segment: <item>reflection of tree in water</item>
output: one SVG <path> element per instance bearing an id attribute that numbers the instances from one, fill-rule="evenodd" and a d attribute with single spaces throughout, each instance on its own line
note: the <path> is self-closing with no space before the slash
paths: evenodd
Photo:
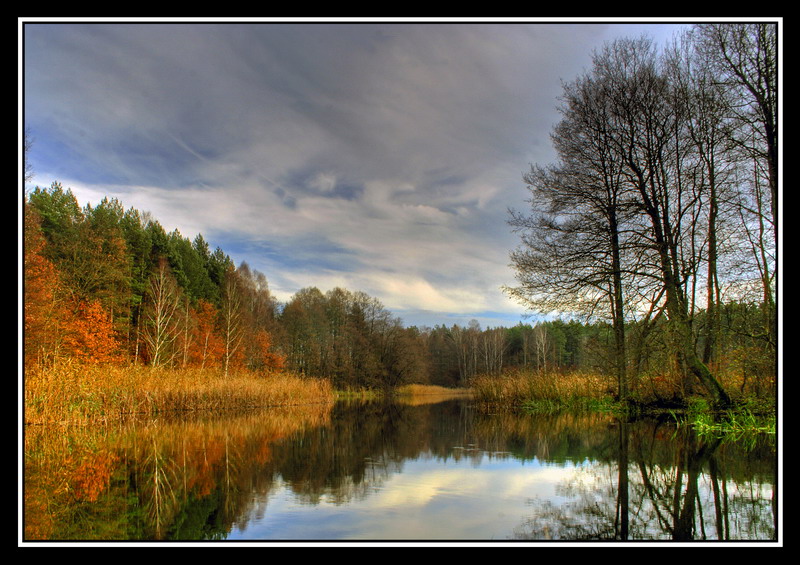
<path id="1" fill-rule="evenodd" d="M 135 540 L 150 539 L 223 539 L 236 519 L 251 513 L 254 491 L 269 492 L 274 478 L 271 468 L 271 444 L 306 427 L 319 427 L 327 422 L 328 409 L 309 407 L 273 410 L 212 420 L 150 421 L 113 429 L 109 428 L 77 430 L 69 434 L 46 433 L 42 430 L 31 430 L 26 437 L 25 507 L 26 511 L 25 539 Z"/>
<path id="2" fill-rule="evenodd" d="M 329 426 L 306 430 L 302 433 L 273 445 L 274 469 L 299 500 L 307 504 L 317 504 L 323 501 L 342 504 L 368 496 L 390 476 L 401 471 L 405 460 L 418 456 L 421 441 L 427 434 L 427 407 L 409 407 L 387 402 L 337 403 Z"/>
<path id="3" fill-rule="evenodd" d="M 752 461 L 752 457 L 742 457 L 734 445 L 726 445 L 718 440 L 703 441 L 690 431 L 640 425 L 620 424 L 617 450 L 607 462 L 596 461 L 579 466 L 576 471 L 557 491 L 566 502 L 558 504 L 550 500 L 531 500 L 535 512 L 514 532 L 514 539 L 541 540 L 601 541 L 650 540 L 772 540 L 777 536 L 773 487 L 763 483 L 764 474 L 758 477 L 741 465 L 741 461 Z"/>
<path id="4" fill-rule="evenodd" d="M 271 492 L 288 487 L 299 502 L 344 504 L 367 497 L 412 459 L 471 461 L 476 465 L 493 458 L 543 462 L 560 467 L 577 465 L 577 473 L 558 490 L 564 502 L 533 500 L 531 517 L 513 533 L 520 539 L 604 540 L 635 539 L 772 539 L 776 530 L 770 481 L 774 478 L 774 445 L 762 441 L 746 457 L 736 445 L 704 443 L 685 431 L 677 434 L 673 425 L 619 424 L 611 417 L 595 415 L 528 416 L 508 413 L 490 415 L 478 413 L 462 401 L 421 407 L 365 402 L 337 405 L 333 415 L 326 409 L 271 410 L 223 420 L 160 422 L 115 432 L 113 439 L 85 431 L 80 435 L 44 437 L 30 433 L 26 438 L 25 499 L 26 539 L 179 540 L 225 539 L 234 526 L 244 530 L 250 521 L 266 516 Z"/>

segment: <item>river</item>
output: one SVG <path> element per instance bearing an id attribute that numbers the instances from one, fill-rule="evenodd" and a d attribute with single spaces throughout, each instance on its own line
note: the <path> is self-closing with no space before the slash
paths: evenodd
<path id="1" fill-rule="evenodd" d="M 466 399 L 424 403 L 350 401 L 330 405 L 277 408 L 220 417 L 165 418 L 96 429 L 58 430 L 28 429 L 25 436 L 24 540 L 77 540 L 85 542 L 310 542 L 450 542 L 523 543 L 774 541 L 779 536 L 776 441 L 766 434 L 733 443 L 699 438 L 687 427 L 677 427 L 670 419 L 624 422 L 599 414 L 539 416 L 479 410 Z"/>

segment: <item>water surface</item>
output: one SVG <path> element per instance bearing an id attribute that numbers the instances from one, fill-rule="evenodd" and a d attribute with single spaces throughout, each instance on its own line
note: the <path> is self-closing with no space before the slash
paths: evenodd
<path id="1" fill-rule="evenodd" d="M 118 429 L 52 434 L 39 430 L 26 433 L 25 539 L 236 541 L 573 541 L 768 541 L 777 538 L 776 456 L 774 438 L 766 436 L 735 443 L 701 439 L 668 421 L 621 422 L 604 415 L 533 416 L 508 413 L 486 414 L 462 399 L 414 406 L 402 403 L 366 402 L 339 403 L 334 407 L 300 407 L 265 410 L 236 416 L 147 422 Z"/>

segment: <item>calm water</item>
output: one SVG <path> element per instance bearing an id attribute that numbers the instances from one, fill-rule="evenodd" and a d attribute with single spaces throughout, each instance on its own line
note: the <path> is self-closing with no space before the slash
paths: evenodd
<path id="1" fill-rule="evenodd" d="M 419 405 L 364 403 L 272 410 L 222 419 L 150 422 L 121 429 L 83 430 L 71 434 L 31 431 L 26 436 L 25 539 L 236 541 L 505 541 L 775 540 L 777 533 L 776 451 L 773 437 L 734 443 L 703 441 L 667 422 L 621 423 L 606 416 L 532 416 L 481 413 L 464 400 Z"/>

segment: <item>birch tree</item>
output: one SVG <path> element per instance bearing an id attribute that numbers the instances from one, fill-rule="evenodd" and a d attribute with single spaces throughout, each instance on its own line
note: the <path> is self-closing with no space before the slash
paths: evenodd
<path id="1" fill-rule="evenodd" d="M 244 314 L 241 282 L 235 268 L 231 267 L 226 272 L 223 279 L 222 300 L 220 311 L 220 331 L 223 343 L 223 349 L 222 362 L 224 375 L 227 377 L 231 368 L 235 364 L 240 353 L 244 335 Z"/>
<path id="2" fill-rule="evenodd" d="M 150 278 L 147 294 L 147 302 L 144 315 L 144 326 L 143 337 L 151 364 L 156 367 L 165 366 L 171 364 L 176 353 L 174 346 L 175 341 L 179 334 L 180 308 L 180 292 L 177 284 L 171 274 L 166 259 L 161 259 L 156 269 Z"/>

